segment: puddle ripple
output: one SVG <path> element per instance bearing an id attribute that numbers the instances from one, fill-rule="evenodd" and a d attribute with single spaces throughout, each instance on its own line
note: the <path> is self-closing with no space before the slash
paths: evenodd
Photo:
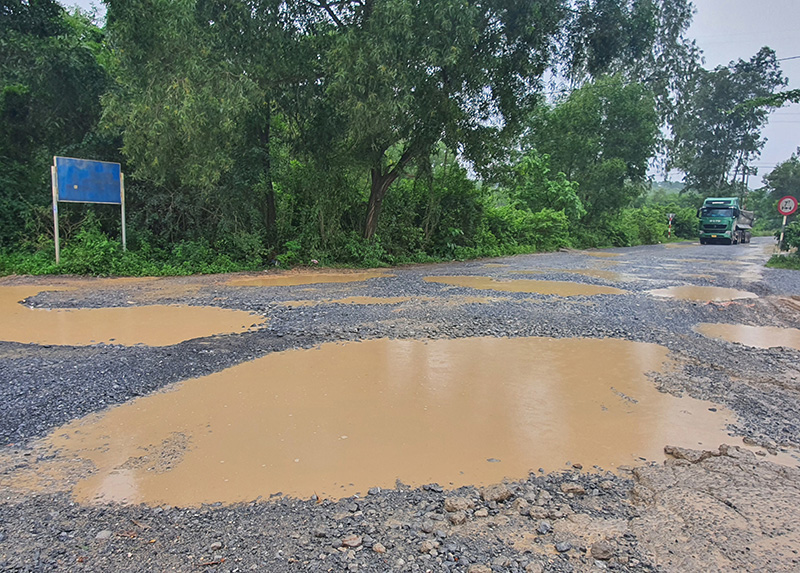
<path id="1" fill-rule="evenodd" d="M 500 281 L 489 277 L 477 276 L 431 276 L 423 278 L 427 282 L 438 283 L 481 290 L 488 290 L 529 293 L 567 297 L 572 296 L 588 296 L 606 294 L 626 294 L 626 291 L 617 288 L 564 281 L 546 281 L 526 279 L 520 279 L 505 281 Z"/>
<path id="2" fill-rule="evenodd" d="M 397 479 L 412 486 L 435 482 L 448 486 L 491 483 L 506 477 L 520 478 L 537 469 L 558 470 L 568 462 L 607 468 L 649 460 L 662 460 L 664 444 L 711 448 L 729 439 L 724 429 L 733 416 L 723 408 L 709 412 L 710 403 L 657 392 L 644 373 L 664 369 L 668 350 L 658 345 L 611 339 L 475 338 L 427 341 L 381 339 L 272 354 L 199 379 L 193 379 L 55 430 L 48 440 L 66 459 L 83 458 L 94 463 L 98 472 L 77 485 L 73 493 L 78 500 L 180 505 L 251 500 L 277 492 L 306 498 L 315 494 L 334 498 L 365 491 L 371 486 L 394 487 Z M 158 468 L 151 460 L 165 460 Z"/>

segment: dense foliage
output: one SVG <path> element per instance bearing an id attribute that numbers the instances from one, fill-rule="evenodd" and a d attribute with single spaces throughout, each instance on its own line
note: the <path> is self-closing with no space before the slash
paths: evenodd
<path id="1" fill-rule="evenodd" d="M 0 223 L 0 273 L 178 274 L 310 264 L 371 266 L 591 246 L 624 246 L 666 241 L 667 213 L 676 213 L 672 234 L 688 239 L 697 236 L 695 210 L 702 193 L 716 191 L 704 169 L 727 182 L 745 171 L 760 147 L 760 130 L 774 90 L 784 84 L 772 52 L 765 48 L 751 60 L 709 72 L 699 67 L 699 51 L 685 35 L 692 17 L 689 0 L 547 0 L 523 3 L 503 0 L 106 0 L 107 20 L 102 27 L 80 12 L 69 14 L 54 0 L 0 0 Z M 129 251 L 122 251 L 117 207 L 65 204 L 61 206 L 62 265 L 55 265 L 48 170 L 55 154 L 121 162 L 126 176 Z M 686 171 L 693 193 L 652 191 L 647 169 L 664 145 L 664 133 L 674 133 L 672 162 Z M 794 156 L 751 201 L 765 207 L 788 182 Z M 724 161 L 693 161 L 708 148 L 706 135 L 720 128 L 731 132 L 717 147 Z"/>

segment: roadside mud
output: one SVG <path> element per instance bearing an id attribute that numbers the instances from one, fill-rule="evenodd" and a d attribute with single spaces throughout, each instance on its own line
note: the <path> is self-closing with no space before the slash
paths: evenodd
<path id="1" fill-rule="evenodd" d="M 561 296 L 561 297 L 601 295 L 606 294 L 626 294 L 627 291 L 613 287 L 601 286 L 574 282 L 558 281 L 546 281 L 523 279 L 504 281 L 497 280 L 489 277 L 475 276 L 431 276 L 423 278 L 425 281 L 453 286 L 464 287 L 480 290 L 487 290 Z"/>

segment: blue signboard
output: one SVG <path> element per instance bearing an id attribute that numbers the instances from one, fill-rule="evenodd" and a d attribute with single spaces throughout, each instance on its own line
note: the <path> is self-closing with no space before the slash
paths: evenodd
<path id="1" fill-rule="evenodd" d="M 122 204 L 121 170 L 120 164 L 116 163 L 61 157 L 56 157 L 55 162 L 57 177 L 58 201 L 116 204 Z"/>

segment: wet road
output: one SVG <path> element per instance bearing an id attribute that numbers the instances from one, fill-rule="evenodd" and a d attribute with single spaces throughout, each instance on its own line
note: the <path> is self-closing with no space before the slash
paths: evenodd
<path id="1" fill-rule="evenodd" d="M 756 239 L 749 245 L 723 246 L 682 243 L 623 249 L 565 252 L 365 272 L 309 271 L 163 279 L 88 279 L 11 277 L 0 280 L 0 438 L 0 484 L 9 500 L 64 491 L 82 503 L 119 502 L 195 506 L 202 503 L 246 501 L 275 494 L 337 498 L 402 483 L 416 487 L 433 481 L 450 488 L 526 478 L 527 473 L 576 466 L 595 472 L 664 461 L 664 445 L 703 449 L 726 441 L 790 468 L 800 464 L 800 304 L 800 273 L 762 267 L 774 249 L 770 239 Z M 20 444 L 40 462 L 14 468 Z"/>

